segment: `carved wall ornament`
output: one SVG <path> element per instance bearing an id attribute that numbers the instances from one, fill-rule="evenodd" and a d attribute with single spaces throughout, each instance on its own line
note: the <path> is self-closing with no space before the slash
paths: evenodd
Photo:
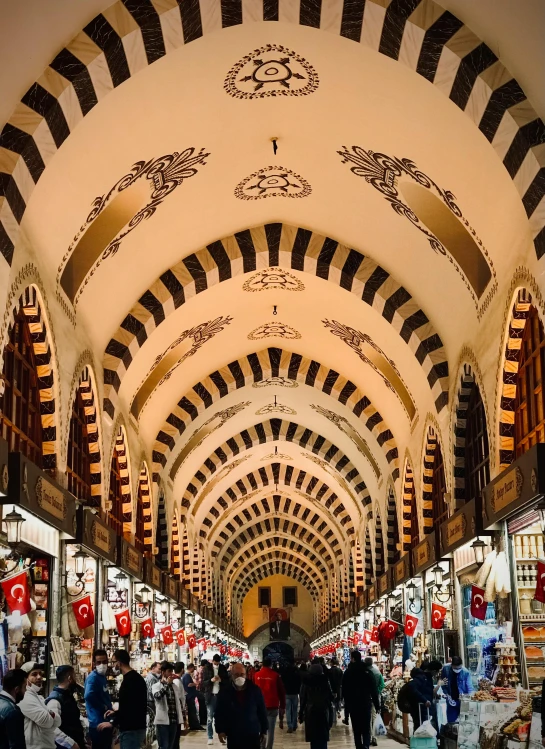
<path id="1" fill-rule="evenodd" d="M 253 173 L 241 181 L 234 190 L 235 197 L 242 200 L 257 200 L 271 197 L 304 198 L 311 194 L 312 190 L 311 185 L 300 175 L 282 166 L 267 166 Z"/>
<path id="2" fill-rule="evenodd" d="M 259 340 L 272 337 L 277 337 L 289 340 L 296 340 L 302 338 L 301 334 L 293 328 L 281 322 L 271 322 L 260 326 L 252 331 L 247 336 L 249 340 Z"/>
<path id="3" fill-rule="evenodd" d="M 253 383 L 252 387 L 257 388 L 261 388 L 275 386 L 289 388 L 296 388 L 300 385 L 295 381 L 282 376 L 271 376 L 257 382 Z"/>
<path id="4" fill-rule="evenodd" d="M 276 402 L 276 397 L 273 403 L 267 404 L 256 411 L 256 415 L 266 415 L 274 413 L 280 413 L 288 415 L 296 415 L 297 412 L 292 408 L 283 404 Z"/>
<path id="5" fill-rule="evenodd" d="M 305 291 L 305 286 L 297 277 L 281 268 L 277 267 L 269 267 L 252 275 L 243 285 L 242 289 L 246 292 L 258 292 L 266 290 Z"/>
<path id="6" fill-rule="evenodd" d="M 255 99 L 282 96 L 305 96 L 317 90 L 319 83 L 319 78 L 312 65 L 301 56 L 281 45 L 273 44 L 266 44 L 245 56 L 230 69 L 224 81 L 224 90 L 231 96 L 238 99 Z"/>

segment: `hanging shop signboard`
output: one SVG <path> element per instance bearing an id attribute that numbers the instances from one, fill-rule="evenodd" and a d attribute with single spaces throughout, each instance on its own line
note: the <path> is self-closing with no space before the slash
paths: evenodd
<path id="1" fill-rule="evenodd" d="M 181 602 L 182 604 L 185 608 L 189 608 L 190 606 L 190 591 L 185 586 L 184 588 L 183 583 L 180 587 Z"/>
<path id="2" fill-rule="evenodd" d="M 411 557 L 410 553 L 406 553 L 393 567 L 393 580 L 394 588 L 402 584 L 411 577 Z"/>
<path id="3" fill-rule="evenodd" d="M 391 591 L 392 587 L 392 583 L 391 579 L 390 570 L 376 579 L 376 586 L 378 594 L 378 598 L 386 594 Z"/>
<path id="4" fill-rule="evenodd" d="M 144 558 L 142 554 L 124 538 L 120 538 L 118 541 L 118 566 L 126 572 L 140 581 L 142 581 L 144 577 Z"/>
<path id="5" fill-rule="evenodd" d="M 367 592 L 367 604 L 368 606 L 375 602 L 377 596 L 375 583 L 371 585 L 366 588 Z"/>
<path id="6" fill-rule="evenodd" d="M 6 497 L 8 490 L 9 470 L 8 463 L 8 442 L 5 440 L 0 438 L 0 497 Z"/>
<path id="7" fill-rule="evenodd" d="M 413 548 L 412 552 L 413 574 L 416 575 L 434 565 L 436 561 L 436 545 L 435 541 L 436 537 L 435 533 L 429 533 L 423 541 Z"/>
<path id="8" fill-rule="evenodd" d="M 199 602 L 198 598 L 194 595 L 190 594 L 189 604 L 189 608 L 195 613 L 199 613 Z"/>
<path id="9" fill-rule="evenodd" d="M 19 505 L 28 510 L 51 526 L 65 533 L 73 539 L 76 535 L 76 503 L 73 495 L 54 481 L 33 463 L 20 453 L 10 453 L 8 457 L 8 465 L 9 483 L 7 496 L 0 496 L 0 504 L 10 504 Z"/>
<path id="10" fill-rule="evenodd" d="M 164 573 L 163 576 L 163 593 L 167 596 L 174 601 L 178 601 L 178 582 L 172 577 L 168 574 Z"/>
<path id="11" fill-rule="evenodd" d="M 162 571 L 150 561 L 152 560 L 144 559 L 144 583 L 154 588 L 158 592 L 162 593 Z"/>
<path id="12" fill-rule="evenodd" d="M 94 514 L 90 509 L 80 507 L 78 511 L 78 526 L 77 541 L 99 556 L 115 564 L 117 563 L 116 552 L 116 531 L 103 522 L 98 515 Z"/>
<path id="13" fill-rule="evenodd" d="M 466 503 L 466 504 L 440 525 L 440 533 L 441 555 L 453 552 L 456 549 L 473 540 L 477 532 L 475 513 L 475 500 Z"/>
<path id="14" fill-rule="evenodd" d="M 545 494 L 545 444 L 537 444 L 521 456 L 484 488 L 484 524 L 487 528 L 533 502 L 539 497 Z"/>

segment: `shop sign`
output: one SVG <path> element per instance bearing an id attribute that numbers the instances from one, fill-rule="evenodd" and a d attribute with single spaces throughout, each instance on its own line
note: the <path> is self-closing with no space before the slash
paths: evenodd
<path id="1" fill-rule="evenodd" d="M 190 590 L 185 587 L 183 585 L 180 585 L 180 600 L 181 604 L 187 608 L 189 608 L 190 602 Z"/>
<path id="2" fill-rule="evenodd" d="M 0 495 L 6 495 L 8 491 L 9 472 L 8 465 L 8 444 L 6 440 L 0 438 Z"/>
<path id="3" fill-rule="evenodd" d="M 411 575 L 411 558 L 410 554 L 405 554 L 394 566 L 393 570 L 394 584 L 396 587 L 406 581 Z"/>
<path id="4" fill-rule="evenodd" d="M 376 585 L 378 592 L 378 596 L 380 597 L 384 595 L 390 591 L 392 587 L 390 576 L 390 572 L 386 572 L 378 578 L 377 577 Z"/>
<path id="5" fill-rule="evenodd" d="M 82 507 L 78 512 L 78 531 L 77 538 L 79 543 L 82 544 L 101 557 L 107 559 L 113 563 L 117 563 L 116 554 L 116 535 L 115 530 L 111 528 L 102 521 L 99 516 L 94 514 L 90 509 L 86 509 Z"/>
<path id="6" fill-rule="evenodd" d="M 452 552 L 456 549 L 472 540 L 476 534 L 475 505 L 475 501 L 473 500 L 467 503 L 442 524 L 440 528 L 441 546 L 441 554 L 446 554 Z"/>
<path id="7" fill-rule="evenodd" d="M 176 580 L 169 575 L 165 574 L 164 577 L 164 585 L 163 590 L 164 594 L 173 600 L 176 601 L 178 597 L 177 592 L 178 584 Z"/>
<path id="8" fill-rule="evenodd" d="M 144 559 L 142 554 L 124 538 L 120 538 L 119 543 L 120 554 L 118 564 L 124 571 L 141 581 L 143 580 L 143 567 Z"/>
<path id="9" fill-rule="evenodd" d="M 72 538 L 76 537 L 76 505 L 74 496 L 51 479 L 35 465 L 20 453 L 11 453 L 8 457 L 8 463 L 9 483 L 7 496 L 0 496 L 0 503 L 4 504 L 8 503 L 22 506 L 55 528 L 64 532 Z"/>
<path id="10" fill-rule="evenodd" d="M 534 501 L 539 496 L 545 494 L 545 444 L 537 444 L 524 454 L 485 487 L 484 492 L 484 504 L 485 526 L 487 527 L 503 519 L 517 510 Z"/>
<path id="11" fill-rule="evenodd" d="M 436 560 L 435 537 L 436 539 L 435 533 L 429 533 L 423 541 L 418 544 L 412 551 L 413 561 L 413 574 L 418 574 L 434 564 Z"/>
<path id="12" fill-rule="evenodd" d="M 144 563 L 144 579 L 145 583 L 151 586 L 159 592 L 162 592 L 161 586 L 162 578 L 162 574 L 161 570 L 157 567 L 149 560 L 145 558 Z"/>
<path id="13" fill-rule="evenodd" d="M 377 596 L 376 595 L 376 589 L 375 584 L 373 584 L 367 587 L 367 605 L 369 605 L 375 602 Z"/>

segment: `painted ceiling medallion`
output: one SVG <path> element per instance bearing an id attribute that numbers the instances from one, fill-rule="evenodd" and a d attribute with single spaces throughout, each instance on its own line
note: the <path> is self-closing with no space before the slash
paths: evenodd
<path id="1" fill-rule="evenodd" d="M 254 383 L 253 383 L 252 387 L 257 388 L 262 388 L 266 387 L 275 386 L 290 388 L 296 388 L 300 385 L 296 381 L 286 378 L 282 376 L 272 376 L 267 378 Z"/>
<path id="2" fill-rule="evenodd" d="M 243 200 L 257 200 L 272 197 L 303 198 L 311 194 L 312 190 L 311 186 L 304 178 L 292 171 L 282 166 L 267 166 L 255 172 L 240 182 L 236 187 L 234 193 L 236 198 Z"/>
<path id="3" fill-rule="evenodd" d="M 245 56 L 230 69 L 224 82 L 224 89 L 230 96 L 240 99 L 255 99 L 282 96 L 305 96 L 315 91 L 319 85 L 319 77 L 311 64 L 298 54 L 280 45 L 274 44 L 266 44 Z"/>
<path id="4" fill-rule="evenodd" d="M 449 190 L 442 189 L 434 180 L 418 168 L 411 159 L 394 157 L 355 146 L 350 149 L 344 146 L 337 153 L 342 157 L 342 163 L 351 164 L 350 169 L 352 173 L 363 178 L 383 195 L 397 214 L 406 218 L 421 232 L 425 235 L 434 251 L 448 258 L 450 262 L 461 277 L 472 297 L 480 317 L 488 306 L 498 287 L 495 270 L 488 252 L 472 227 L 462 214 L 461 210 L 455 201 L 455 195 Z"/>
<path id="5" fill-rule="evenodd" d="M 146 161 L 139 161 L 104 194 L 95 198 L 90 212 L 63 257 L 58 269 L 57 282 L 73 304 L 77 303 L 84 289 L 102 262 L 116 254 L 123 239 L 143 221 L 149 219 L 166 197 L 187 179 L 197 174 L 197 167 L 206 165 L 205 160 L 210 154 L 202 149 L 191 147 L 181 152 L 176 152 Z"/>
<path id="6" fill-rule="evenodd" d="M 271 453 L 262 457 L 261 461 L 270 460 L 281 460 L 292 461 L 293 459 L 292 457 L 286 454 L 275 452 L 277 453 Z"/>
<path id="7" fill-rule="evenodd" d="M 277 337 L 289 340 L 296 340 L 301 338 L 301 334 L 293 328 L 281 322 L 270 322 L 260 326 L 252 331 L 247 336 L 249 340 L 259 340 L 272 337 Z"/>
<path id="8" fill-rule="evenodd" d="M 243 291 L 248 292 L 258 292 L 266 290 L 304 291 L 305 287 L 303 283 L 292 274 L 281 268 L 275 267 L 271 267 L 253 274 L 243 285 Z"/>
<path id="9" fill-rule="evenodd" d="M 260 416 L 275 413 L 281 413 L 287 415 L 295 415 L 298 413 L 290 407 L 283 404 L 278 403 L 275 397 L 275 401 L 273 403 L 267 404 L 256 411 L 256 415 Z"/>

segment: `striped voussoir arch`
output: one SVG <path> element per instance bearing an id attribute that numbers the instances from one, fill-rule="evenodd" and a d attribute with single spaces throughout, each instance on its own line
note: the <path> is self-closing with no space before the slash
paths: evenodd
<path id="1" fill-rule="evenodd" d="M 499 432 L 500 434 L 499 451 L 500 471 L 509 466 L 515 459 L 515 423 L 516 385 L 519 366 L 521 345 L 526 321 L 532 305 L 532 295 L 525 289 L 519 289 L 510 317 L 508 337 L 504 357 L 502 392 L 500 404 Z"/>
<path id="2" fill-rule="evenodd" d="M 384 539 L 381 518 L 379 508 L 377 507 L 375 518 L 375 569 L 377 577 L 383 574 L 386 570 L 384 548 Z"/>
<path id="3" fill-rule="evenodd" d="M 252 496 L 262 488 L 279 484 L 296 489 L 310 498 L 319 502 L 321 507 L 329 511 L 344 530 L 347 536 L 355 535 L 355 527 L 350 515 L 336 493 L 331 490 L 329 486 L 313 475 L 301 469 L 281 463 L 271 463 L 248 474 L 240 479 L 215 500 L 202 522 L 199 534 L 202 538 L 207 538 L 215 523 L 227 513 L 229 509 L 242 498 Z M 283 497 L 280 506 L 298 506 L 295 499 Z"/>
<path id="4" fill-rule="evenodd" d="M 138 501 L 137 513 L 141 513 L 143 528 L 143 537 L 144 551 L 151 552 L 153 548 L 153 525 L 150 486 L 149 474 L 147 465 L 144 463 L 140 471 L 138 483 L 137 503 Z"/>
<path id="5" fill-rule="evenodd" d="M 370 586 L 375 576 L 374 571 L 373 559 L 373 555 L 370 537 L 369 525 L 367 525 L 365 536 L 364 571 L 365 569 L 365 583 L 366 587 Z"/>
<path id="6" fill-rule="evenodd" d="M 416 510 L 416 500 L 414 478 L 412 467 L 407 459 L 405 467 L 405 473 L 403 483 L 403 513 L 402 517 L 403 533 L 402 543 L 404 552 L 409 551 L 412 547 L 412 537 L 411 533 L 412 523 L 412 515 Z"/>
<path id="7" fill-rule="evenodd" d="M 36 366 L 36 373 L 40 404 L 40 417 L 42 432 L 42 465 L 45 470 L 55 470 L 57 465 L 57 428 L 56 403 L 54 389 L 54 371 L 52 365 L 50 338 L 42 308 L 40 304 L 36 287 L 32 285 L 25 288 L 11 310 L 8 332 L 10 338 L 17 314 L 22 311 L 29 327 Z"/>
<path id="8" fill-rule="evenodd" d="M 157 566 L 164 570 L 168 570 L 169 565 L 168 546 L 168 526 L 165 496 L 161 490 L 158 497 L 156 533 L 156 540 L 155 544 L 157 551 L 155 558 L 155 562 Z"/>
<path id="9" fill-rule="evenodd" d="M 354 588 L 356 595 L 358 595 L 362 593 L 364 589 L 364 581 L 363 560 L 361 548 L 361 545 L 357 537 L 355 543 L 353 550 L 355 575 Z"/>
<path id="10" fill-rule="evenodd" d="M 190 580 L 190 551 L 186 523 L 181 523 L 182 527 L 181 540 L 181 577 L 184 587 L 189 588 Z"/>
<path id="11" fill-rule="evenodd" d="M 464 503 L 466 498 L 465 483 L 465 456 L 467 411 L 473 388 L 478 386 L 475 380 L 475 376 L 470 365 L 466 363 L 463 368 L 461 376 L 456 405 L 456 417 L 454 429 L 454 497 L 457 505 Z"/>
<path id="12" fill-rule="evenodd" d="M 123 534 L 128 536 L 132 534 L 132 524 L 133 514 L 128 453 L 126 434 L 123 425 L 119 425 L 116 435 L 113 450 L 117 458 L 118 463 L 122 498 L 122 510 Z"/>
<path id="13" fill-rule="evenodd" d="M 175 447 L 176 441 L 205 410 L 233 391 L 272 377 L 283 377 L 319 389 L 349 408 L 376 439 L 392 469 L 392 477 L 394 481 L 399 477 L 398 458 L 398 449 L 392 433 L 387 427 L 381 415 L 374 407 L 369 399 L 349 380 L 327 366 L 298 354 L 278 348 L 267 348 L 236 360 L 209 375 L 185 394 L 165 421 L 156 438 L 155 449 L 162 451 L 165 444 L 168 448 L 166 455 Z"/>
<path id="14" fill-rule="evenodd" d="M 179 578 L 181 573 L 181 564 L 180 543 L 179 526 L 177 514 L 175 511 L 173 514 L 173 521 L 171 539 L 171 546 L 170 569 L 173 576 Z"/>
<path id="15" fill-rule="evenodd" d="M 296 423 L 274 418 L 254 425 L 232 437 L 215 450 L 195 474 L 191 482 L 187 485 L 182 498 L 182 507 L 186 510 L 190 509 L 192 503 L 210 478 L 232 458 L 251 449 L 255 445 L 282 440 L 293 443 L 319 457 L 333 467 L 352 489 L 366 511 L 368 517 L 372 516 L 371 498 L 365 483 L 355 467 L 338 447 L 318 434 Z M 165 455 L 153 451 L 155 474 L 159 480 L 158 472 L 166 462 Z"/>
<path id="16" fill-rule="evenodd" d="M 53 156 L 80 122 L 108 93 L 149 65 L 190 42 L 226 27 L 262 21 L 278 21 L 316 28 L 346 38 L 402 63 L 431 83 L 464 112 L 487 139 L 514 182 L 526 211 L 538 258 L 545 253 L 543 156 L 539 147 L 543 142 L 543 125 L 520 86 L 485 43 L 451 13 L 430 0 L 394 0 L 387 5 L 381 0 L 316 0 L 299 3 L 289 0 L 178 0 L 125 0 L 115 3 L 93 19 L 55 58 L 23 97 L 0 134 L 0 145 L 8 154 L 3 160 L 3 198 L 0 210 L 0 252 L 10 265 L 18 237 L 19 227 L 34 188 Z M 518 175 L 523 168 L 524 180 Z"/>
<path id="17" fill-rule="evenodd" d="M 229 569 L 220 575 L 224 580 L 228 589 L 234 578 L 242 574 L 246 574 L 262 559 L 272 560 L 288 558 L 293 561 L 303 563 L 305 568 L 317 579 L 327 579 L 329 571 L 323 560 L 318 559 L 309 552 L 308 545 L 295 542 L 290 543 L 286 537 L 276 539 L 270 538 L 255 542 L 232 560 Z"/>
<path id="18" fill-rule="evenodd" d="M 387 498 L 387 558 L 389 567 L 394 564 L 400 559 L 400 541 L 398 517 L 395 494 L 393 487 L 389 486 Z"/>
<path id="19" fill-rule="evenodd" d="M 448 404 L 449 377 L 447 356 L 442 341 L 427 317 L 405 288 L 369 257 L 328 237 L 286 224 L 276 223 L 251 228 L 214 242 L 185 258 L 164 273 L 139 299 L 106 347 L 104 358 L 104 409 L 112 419 L 119 401 L 118 393 L 125 374 L 145 342 L 165 319 L 194 296 L 224 281 L 267 267 L 290 268 L 328 280 L 356 296 L 374 309 L 389 322 L 411 350 L 423 370 L 439 411 Z"/>
<path id="20" fill-rule="evenodd" d="M 423 527 L 424 534 L 428 534 L 434 531 L 433 520 L 432 490 L 433 472 L 437 448 L 438 448 L 438 439 L 434 429 L 430 426 L 427 433 L 424 454 L 423 485 L 423 501 L 422 505 Z"/>
<path id="21" fill-rule="evenodd" d="M 90 368 L 86 365 L 81 371 L 77 386 L 84 408 L 87 436 L 88 454 L 90 469 L 90 478 L 91 498 L 88 504 L 93 507 L 100 507 L 102 496 L 102 480 L 101 457 L 97 415 L 97 403 Z"/>
<path id="22" fill-rule="evenodd" d="M 288 561 L 267 561 L 259 568 L 255 570 L 246 578 L 234 586 L 233 591 L 233 596 L 237 603 L 241 603 L 246 595 L 253 586 L 270 576 L 279 574 L 284 575 L 300 583 L 310 594 L 316 602 L 319 600 L 322 588 L 319 582 L 310 576 L 305 570 L 301 569 L 293 563 Z"/>

